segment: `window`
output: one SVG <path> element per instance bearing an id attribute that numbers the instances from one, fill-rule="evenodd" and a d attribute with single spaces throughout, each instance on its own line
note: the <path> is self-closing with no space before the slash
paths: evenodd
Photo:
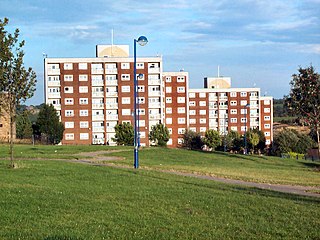
<path id="1" fill-rule="evenodd" d="M 180 93 L 184 93 L 185 91 L 185 87 L 177 87 L 177 92 Z"/>
<path id="2" fill-rule="evenodd" d="M 122 114 L 123 116 L 127 116 L 131 115 L 131 109 L 122 109 Z"/>
<path id="3" fill-rule="evenodd" d="M 166 118 L 166 124 L 172 124 L 172 118 Z"/>
<path id="4" fill-rule="evenodd" d="M 145 109 L 143 109 L 139 108 L 138 113 L 139 111 L 139 115 L 145 115 Z"/>
<path id="5" fill-rule="evenodd" d="M 87 133 L 80 133 L 80 140 L 88 140 L 89 138 L 89 134 Z"/>
<path id="6" fill-rule="evenodd" d="M 84 105 L 88 104 L 88 98 L 79 98 L 79 103 L 80 105 Z"/>
<path id="7" fill-rule="evenodd" d="M 264 113 L 270 113 L 270 108 L 264 108 Z"/>
<path id="8" fill-rule="evenodd" d="M 237 131 L 237 127 L 235 126 L 231 126 L 231 130 L 233 131 Z"/>
<path id="9" fill-rule="evenodd" d="M 145 80 L 145 75 L 141 73 L 137 74 L 136 75 L 136 79 L 139 80 Z"/>
<path id="10" fill-rule="evenodd" d="M 178 134 L 184 134 L 185 132 L 185 128 L 178 128 Z"/>
<path id="11" fill-rule="evenodd" d="M 121 69 L 130 69 L 130 63 L 121 63 Z"/>
<path id="12" fill-rule="evenodd" d="M 88 81 L 88 75 L 79 75 L 79 81 Z"/>
<path id="13" fill-rule="evenodd" d="M 189 104 L 189 106 L 196 106 L 196 105 L 195 101 L 190 101 Z"/>
<path id="14" fill-rule="evenodd" d="M 206 118 L 200 118 L 200 124 L 206 124 Z"/>
<path id="15" fill-rule="evenodd" d="M 231 114 L 237 114 L 237 109 L 231 109 L 230 113 L 231 111 Z"/>
<path id="16" fill-rule="evenodd" d="M 241 114 L 247 114 L 248 110 L 247 112 L 247 109 L 241 109 Z"/>
<path id="17" fill-rule="evenodd" d="M 145 86 L 137 86 L 138 92 L 145 92 Z"/>
<path id="18" fill-rule="evenodd" d="M 64 87 L 64 92 L 67 93 L 73 93 L 73 87 Z"/>
<path id="19" fill-rule="evenodd" d="M 166 113 L 168 114 L 172 114 L 172 108 L 166 108 Z"/>
<path id="20" fill-rule="evenodd" d="M 199 106 L 206 106 L 206 101 L 199 101 Z"/>
<path id="21" fill-rule="evenodd" d="M 88 121 L 80 121 L 80 128 L 88 128 L 89 126 Z"/>
<path id="22" fill-rule="evenodd" d="M 166 103 L 172 103 L 172 98 L 170 97 L 166 97 Z"/>
<path id="23" fill-rule="evenodd" d="M 189 119 L 189 123 L 192 124 L 196 124 L 196 119 Z"/>
<path id="24" fill-rule="evenodd" d="M 166 78 L 166 82 L 171 82 L 171 76 L 167 76 Z"/>
<path id="25" fill-rule="evenodd" d="M 189 93 L 189 98 L 195 98 L 195 93 Z"/>
<path id="26" fill-rule="evenodd" d="M 190 110 L 189 113 L 189 115 L 196 115 L 196 110 Z"/>
<path id="27" fill-rule="evenodd" d="M 230 97 L 237 97 L 237 92 L 230 92 Z"/>
<path id="28" fill-rule="evenodd" d="M 172 134 L 172 128 L 168 128 L 169 134 Z"/>
<path id="29" fill-rule="evenodd" d="M 200 110 L 199 113 L 201 115 L 206 115 L 206 110 Z"/>
<path id="30" fill-rule="evenodd" d="M 264 105 L 270 105 L 270 100 L 264 100 Z"/>
<path id="31" fill-rule="evenodd" d="M 74 122 L 65 122 L 65 128 L 74 128 Z"/>
<path id="32" fill-rule="evenodd" d="M 264 128 L 266 129 L 270 129 L 270 124 L 264 124 Z"/>
<path id="33" fill-rule="evenodd" d="M 130 86 L 122 86 L 121 88 L 122 92 L 130 92 Z"/>
<path id="34" fill-rule="evenodd" d="M 141 127 L 145 127 L 145 120 L 139 120 L 139 126 Z"/>
<path id="35" fill-rule="evenodd" d="M 79 89 L 79 93 L 88 93 L 88 86 L 80 86 Z"/>
<path id="36" fill-rule="evenodd" d="M 130 104 L 130 97 L 123 97 L 121 101 L 122 101 L 122 104 Z"/>
<path id="37" fill-rule="evenodd" d="M 200 132 L 206 132 L 206 127 L 200 127 Z"/>
<path id="38" fill-rule="evenodd" d="M 185 82 L 185 77 L 183 76 L 178 76 L 177 78 L 177 82 Z"/>
<path id="39" fill-rule="evenodd" d="M 65 110 L 65 115 L 66 117 L 70 117 L 74 116 L 74 110 Z"/>
<path id="40" fill-rule="evenodd" d="M 64 69 L 67 70 L 72 70 L 73 68 L 73 64 L 71 63 L 64 63 Z"/>
<path id="41" fill-rule="evenodd" d="M 264 120 L 266 121 L 270 121 L 270 116 L 264 116 Z"/>
<path id="42" fill-rule="evenodd" d="M 206 97 L 206 93 L 202 92 L 200 93 L 199 94 L 200 99 L 201 98 L 205 98 Z"/>
<path id="43" fill-rule="evenodd" d="M 177 100 L 178 103 L 185 103 L 185 97 L 178 97 Z"/>
<path id="44" fill-rule="evenodd" d="M 74 140 L 74 134 L 72 133 L 69 133 L 65 134 L 65 140 Z"/>
<path id="45" fill-rule="evenodd" d="M 87 68 L 87 63 L 79 63 L 78 66 L 80 70 L 86 70 Z"/>
<path id="46" fill-rule="evenodd" d="M 185 107 L 179 107 L 178 109 L 178 113 L 182 113 L 180 114 L 185 113 Z"/>
<path id="47" fill-rule="evenodd" d="M 236 106 L 237 105 L 237 101 L 230 101 L 230 105 L 232 106 Z"/>
<path id="48" fill-rule="evenodd" d="M 136 63 L 136 68 L 139 69 L 144 69 L 144 63 Z"/>
<path id="49" fill-rule="evenodd" d="M 237 118 L 231 118 L 231 123 L 237 123 Z"/>
<path id="50" fill-rule="evenodd" d="M 64 81 L 73 81 L 73 75 L 64 75 Z"/>
<path id="51" fill-rule="evenodd" d="M 264 132 L 264 135 L 268 137 L 269 135 L 270 137 L 270 132 Z"/>
<path id="52" fill-rule="evenodd" d="M 166 93 L 171 93 L 172 92 L 172 88 L 170 87 L 166 87 Z"/>
<path id="53" fill-rule="evenodd" d="M 80 110 L 80 116 L 88 116 L 88 110 Z"/>
<path id="54" fill-rule="evenodd" d="M 73 105 L 74 103 L 73 98 L 65 98 L 65 105 Z"/>
<path id="55" fill-rule="evenodd" d="M 242 97 L 247 97 L 247 92 L 241 92 L 240 95 Z"/>
<path id="56" fill-rule="evenodd" d="M 247 119 L 245 118 L 241 118 L 241 123 L 246 123 L 247 121 Z"/>
<path id="57" fill-rule="evenodd" d="M 265 143 L 267 144 L 265 145 L 270 145 L 271 144 L 271 140 L 269 139 L 267 139 Z"/>
<path id="58" fill-rule="evenodd" d="M 145 102 L 145 98 L 143 97 L 138 97 L 138 104 L 144 104 Z M 149 98 L 149 100 L 150 100 L 150 99 Z"/>
<path id="59" fill-rule="evenodd" d="M 241 100 L 240 105 L 243 106 L 247 105 L 247 101 L 245 100 Z"/>
<path id="60" fill-rule="evenodd" d="M 121 80 L 124 81 L 129 81 L 130 79 L 130 74 L 121 74 Z"/>
<path id="61" fill-rule="evenodd" d="M 185 118 L 178 118 L 178 124 L 185 124 Z"/>

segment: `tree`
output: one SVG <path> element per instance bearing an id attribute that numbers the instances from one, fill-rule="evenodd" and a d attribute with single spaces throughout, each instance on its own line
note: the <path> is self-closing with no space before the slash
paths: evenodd
<path id="1" fill-rule="evenodd" d="M 241 144 L 241 137 L 239 133 L 231 130 L 227 135 L 226 138 L 226 145 L 228 150 L 237 151 L 239 151 L 242 145 Z"/>
<path id="2" fill-rule="evenodd" d="M 47 141 L 47 143 L 53 144 L 57 144 L 58 143 L 62 140 L 63 136 L 64 129 L 64 125 L 60 122 L 59 117 L 53 105 L 51 104 L 49 105 L 45 104 L 41 107 L 36 124 L 37 125 L 39 126 L 40 133 L 46 137 Z"/>
<path id="3" fill-rule="evenodd" d="M 252 132 L 250 132 L 249 139 L 249 141 L 253 148 L 253 154 L 254 152 L 255 146 L 257 146 L 259 142 L 260 138 L 259 140 L 259 136 L 258 133 Z"/>
<path id="4" fill-rule="evenodd" d="M 202 140 L 201 134 L 199 133 L 197 133 L 191 130 L 186 129 L 183 135 L 183 140 L 182 147 L 187 149 L 194 150 L 201 150 L 204 144 Z"/>
<path id="5" fill-rule="evenodd" d="M 155 142 L 155 144 L 159 146 L 164 147 L 166 146 L 168 141 L 169 141 L 170 137 L 169 131 L 167 127 L 160 123 L 160 124 L 153 125 L 149 134 L 149 140 Z"/>
<path id="6" fill-rule="evenodd" d="M 22 49 L 25 44 L 25 40 L 19 41 L 19 29 L 16 29 L 13 34 L 10 33 L 4 29 L 10 21 L 5 17 L 4 20 L 0 20 L 0 92 L 2 100 L 0 104 L 1 109 L 8 113 L 10 127 L 9 131 L 10 135 L 10 166 L 15 167 L 13 159 L 13 145 L 14 125 L 16 121 L 16 108 L 23 102 L 24 102 L 34 94 L 36 82 L 36 75 L 30 66 L 27 70 L 23 64 L 24 52 Z"/>
<path id="7" fill-rule="evenodd" d="M 119 124 L 118 123 L 115 127 L 115 137 L 111 139 L 116 142 L 118 146 L 119 145 L 132 146 L 134 143 L 134 131 L 133 126 L 129 123 L 123 122 L 125 123 Z"/>
<path id="8" fill-rule="evenodd" d="M 17 114 L 16 125 L 16 137 L 21 139 L 30 138 L 31 138 L 33 133 L 32 124 L 29 118 L 29 112 L 26 110 L 23 111 L 23 112 L 18 115 Z"/>
<path id="9" fill-rule="evenodd" d="M 320 77 L 319 73 L 316 73 L 314 68 L 312 65 L 304 69 L 300 67 L 298 70 L 298 74 L 293 74 L 291 83 L 290 81 L 291 89 L 289 95 L 285 97 L 285 102 L 288 108 L 291 113 L 296 114 L 308 125 L 315 131 L 317 136 L 318 152 L 320 157 Z"/>
<path id="10" fill-rule="evenodd" d="M 205 136 L 203 140 L 203 141 L 206 146 L 214 151 L 216 147 L 220 145 L 221 143 L 221 138 L 219 132 L 215 130 L 210 129 L 205 132 Z"/>

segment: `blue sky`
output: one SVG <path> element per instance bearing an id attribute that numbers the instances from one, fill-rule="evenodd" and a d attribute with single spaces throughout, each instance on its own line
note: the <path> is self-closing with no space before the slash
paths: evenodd
<path id="1" fill-rule="evenodd" d="M 240 0 L 236 1 L 226 0 L 203 0 L 199 1 L 189 0 L 150 0 L 146 1 L 128 0 L 99 0 L 95 1 L 79 0 L 1 0 L 0 18 L 9 17 L 9 31 L 19 27 L 22 39 L 26 40 L 25 53 L 25 66 L 31 66 L 36 72 L 38 77 L 37 90 L 34 97 L 26 102 L 29 104 L 41 104 L 43 100 L 43 51 L 50 57 L 95 57 L 95 44 L 111 44 L 111 29 L 114 29 L 114 44 L 130 44 L 131 56 L 133 39 L 143 35 L 148 36 L 149 42 L 146 46 L 137 48 L 138 56 L 154 56 L 158 54 L 163 55 L 164 71 L 178 71 L 182 68 L 190 74 L 189 88 L 203 88 L 203 77 L 217 76 L 217 66 L 220 65 L 220 75 L 232 77 L 232 87 L 260 87 L 262 94 L 272 95 L 276 98 L 280 98 L 289 93 L 291 75 L 297 72 L 297 67 L 315 66 L 316 70 L 320 72 L 320 0 Z"/>

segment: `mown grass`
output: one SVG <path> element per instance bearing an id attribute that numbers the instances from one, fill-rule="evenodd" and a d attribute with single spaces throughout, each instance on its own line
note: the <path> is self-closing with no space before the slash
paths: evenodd
<path id="1" fill-rule="evenodd" d="M 295 185 L 310 186 L 320 186 L 320 162 L 313 162 L 306 160 L 284 159 L 276 157 L 257 156 L 249 155 L 232 154 L 220 152 L 204 152 L 190 151 L 182 149 L 148 148 L 139 150 L 140 166 L 154 169 L 171 170 L 202 174 L 249 181 Z M 129 151 L 124 152 L 119 152 L 108 154 L 108 155 L 120 156 L 126 159 L 122 161 L 114 161 L 113 164 L 128 165 L 133 165 L 133 153 Z"/>
<path id="2" fill-rule="evenodd" d="M 320 199 L 280 193 L 264 190 L 229 185 L 203 180 L 150 171 L 102 167 L 59 161 L 34 161 L 30 160 L 22 161 L 23 167 L 15 169 L 8 169 L 6 160 L 0 160 L 0 239 L 128 239 L 320 239 L 320 233 L 318 228 L 320 223 Z M 159 153 L 163 150 L 141 151 L 142 160 L 148 158 L 146 154 Z M 173 159 L 171 165 L 180 165 L 180 159 Z M 163 165 L 170 155 L 161 159 Z M 179 158 L 187 158 L 184 154 Z"/>

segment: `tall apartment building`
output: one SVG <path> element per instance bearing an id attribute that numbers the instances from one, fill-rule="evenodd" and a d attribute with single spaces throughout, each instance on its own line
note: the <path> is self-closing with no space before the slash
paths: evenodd
<path id="1" fill-rule="evenodd" d="M 243 134 L 245 128 L 259 128 L 265 132 L 268 145 L 272 140 L 272 97 L 260 97 L 260 88 L 231 88 L 231 78 L 204 78 L 204 89 L 189 89 L 188 84 L 189 78 L 188 73 L 183 71 L 175 72 L 162 72 L 162 57 L 137 58 L 138 95 L 140 144 L 145 147 L 150 145 L 148 138 L 152 126 L 158 123 L 163 123 L 168 127 L 171 137 L 167 146 L 176 147 L 182 143 L 182 137 L 186 128 L 199 132 L 204 132 L 208 129 L 215 129 L 223 133 L 229 130 L 235 130 Z M 45 102 L 54 106 L 59 114 L 65 126 L 64 137 L 61 144 L 115 144 L 112 140 L 115 134 L 115 127 L 117 123 L 127 122 L 134 124 L 133 116 L 134 110 L 133 77 L 133 58 L 129 56 L 129 48 L 125 46 L 101 46 L 97 47 L 97 58 L 45 58 Z"/>

